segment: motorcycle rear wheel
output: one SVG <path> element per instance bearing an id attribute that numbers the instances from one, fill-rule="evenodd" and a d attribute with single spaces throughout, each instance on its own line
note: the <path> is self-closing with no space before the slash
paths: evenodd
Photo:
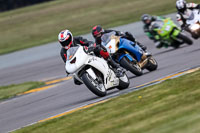
<path id="1" fill-rule="evenodd" d="M 141 76 L 143 74 L 142 69 L 137 65 L 139 64 L 134 64 L 136 63 L 132 62 L 128 59 L 126 58 L 128 57 L 123 57 L 120 62 L 120 65 L 131 72 L 137 76 Z"/>
<path id="2" fill-rule="evenodd" d="M 107 93 L 106 88 L 105 88 L 103 83 L 97 83 L 97 81 L 95 81 L 87 72 L 82 75 L 82 80 L 89 90 L 91 91 L 98 96 L 102 97 L 106 95 Z"/>
<path id="3" fill-rule="evenodd" d="M 192 45 L 193 43 L 193 41 L 188 37 L 182 33 L 179 33 L 179 35 L 177 37 L 181 39 L 186 43 L 189 45 Z"/>
<path id="4" fill-rule="evenodd" d="M 128 88 L 128 87 L 130 83 L 130 82 L 127 75 L 126 74 L 125 72 L 124 75 L 124 76 L 119 78 L 119 86 L 117 87 L 120 91 L 121 90 Z"/>
<path id="5" fill-rule="evenodd" d="M 200 33 L 198 34 L 191 32 L 191 34 L 194 39 L 198 39 L 200 37 Z"/>

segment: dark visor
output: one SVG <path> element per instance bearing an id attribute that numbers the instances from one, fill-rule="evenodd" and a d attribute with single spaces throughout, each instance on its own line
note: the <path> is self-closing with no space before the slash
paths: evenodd
<path id="1" fill-rule="evenodd" d="M 72 37 L 70 36 L 68 39 L 62 42 L 60 42 L 63 47 L 64 47 L 68 46 L 71 42 L 72 41 Z"/>

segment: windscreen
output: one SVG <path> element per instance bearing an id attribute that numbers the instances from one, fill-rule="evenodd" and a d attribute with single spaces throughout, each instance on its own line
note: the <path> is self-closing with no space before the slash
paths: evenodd
<path id="1" fill-rule="evenodd" d="M 116 34 L 115 33 L 114 31 L 109 33 L 103 34 L 102 38 L 101 36 L 102 44 L 102 45 L 106 46 L 109 41 L 111 40 L 111 36 Z"/>
<path id="2" fill-rule="evenodd" d="M 71 48 L 67 50 L 67 60 L 70 60 L 75 54 L 79 47 L 80 46 L 75 46 L 77 47 L 71 47 Z"/>
<path id="3" fill-rule="evenodd" d="M 160 21 L 157 21 L 153 23 L 152 23 L 151 27 L 152 31 L 153 29 L 157 29 L 158 28 L 159 29 L 163 27 L 164 23 L 162 20 L 158 20 Z"/>

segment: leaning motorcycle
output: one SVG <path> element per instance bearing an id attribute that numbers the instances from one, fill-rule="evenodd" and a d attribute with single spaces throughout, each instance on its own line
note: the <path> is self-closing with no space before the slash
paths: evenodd
<path id="1" fill-rule="evenodd" d="M 150 26 L 150 30 L 156 32 L 155 39 L 163 43 L 161 44 L 164 44 L 164 47 L 168 47 L 170 46 L 176 48 L 177 48 L 181 45 L 185 43 L 189 44 L 187 45 L 192 45 L 192 40 L 183 33 L 182 32 L 170 18 L 166 18 L 166 19 L 159 20 L 152 22 Z"/>
<path id="2" fill-rule="evenodd" d="M 115 36 L 115 34 L 114 32 L 110 32 L 103 35 L 101 39 L 102 39 L 102 45 L 105 46 L 105 47 L 115 61 L 121 65 L 122 67 L 136 75 L 139 76 L 143 74 L 143 69 L 148 69 L 146 70 L 152 71 L 156 70 L 158 65 L 157 64 L 156 60 L 153 58 L 151 54 L 148 54 L 144 51 L 135 43 L 124 38 L 119 36 Z"/>
<path id="3" fill-rule="evenodd" d="M 190 33 L 191 33 L 193 38 L 198 39 L 200 36 L 200 10 L 196 10 L 198 9 L 191 11 L 189 11 L 191 12 L 187 14 L 189 15 L 187 21 L 186 19 L 186 24 L 187 24 L 190 31 Z"/>
<path id="4" fill-rule="evenodd" d="M 98 96 L 102 97 L 106 95 L 107 94 L 107 90 L 115 88 L 117 88 L 120 90 L 128 88 L 129 84 L 129 80 L 126 74 L 124 73 L 122 74 L 124 75 L 118 78 L 114 72 L 110 67 L 105 60 L 94 55 L 94 53 L 90 51 L 88 51 L 87 47 L 79 46 L 75 46 L 77 47 L 71 47 L 67 52 L 67 59 L 65 67 L 66 71 L 71 74 L 74 74 L 75 78 L 80 82 L 85 84 L 90 91 L 91 91 Z"/>

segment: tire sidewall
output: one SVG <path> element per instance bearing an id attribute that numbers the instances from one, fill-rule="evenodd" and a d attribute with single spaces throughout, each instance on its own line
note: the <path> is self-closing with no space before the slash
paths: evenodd
<path id="1" fill-rule="evenodd" d="M 148 66 L 146 68 L 147 70 L 152 71 L 156 70 L 158 66 L 158 64 L 156 60 L 152 57 L 150 57 L 148 61 Z M 151 62 L 152 59 L 155 63 L 155 64 Z"/>
<path id="2" fill-rule="evenodd" d="M 82 80 L 83 82 L 90 91 L 91 91 L 96 95 L 102 97 L 106 95 L 107 93 L 106 88 L 104 92 L 99 90 L 100 89 L 98 89 L 93 85 L 88 77 L 89 74 L 87 72 L 82 75 Z"/>
<path id="3" fill-rule="evenodd" d="M 126 74 L 125 72 L 124 75 L 122 78 L 127 78 L 127 82 L 126 82 L 119 78 L 119 86 L 117 87 L 120 91 L 121 90 L 128 88 L 128 87 L 130 83 L 130 81 L 127 75 Z"/>
<path id="4" fill-rule="evenodd" d="M 180 32 L 177 37 L 181 39 L 186 43 L 189 45 L 192 45 L 193 43 L 193 41 L 191 39 L 181 32 Z"/>
<path id="5" fill-rule="evenodd" d="M 143 73 L 141 67 L 139 72 L 138 70 L 135 66 L 131 65 L 126 57 L 123 57 L 120 61 L 120 65 L 131 72 L 137 76 L 141 76 Z M 139 67 L 139 66 L 138 65 L 138 67 Z"/>

